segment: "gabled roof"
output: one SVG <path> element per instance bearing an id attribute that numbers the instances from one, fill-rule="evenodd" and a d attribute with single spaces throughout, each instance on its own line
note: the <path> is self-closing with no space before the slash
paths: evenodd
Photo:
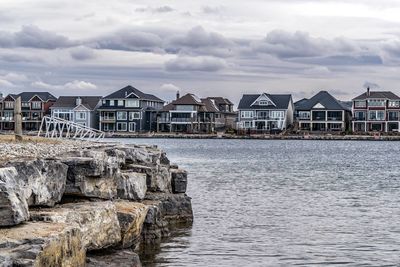
<path id="1" fill-rule="evenodd" d="M 210 99 L 214 101 L 216 105 L 233 105 L 233 104 L 229 99 L 221 97 L 207 97 L 207 99 Z"/>
<path id="2" fill-rule="evenodd" d="M 299 100 L 294 103 L 294 105 L 296 109 L 300 106 L 307 101 L 309 100 L 306 98 L 302 98 L 304 99 Z"/>
<path id="3" fill-rule="evenodd" d="M 165 111 L 174 110 L 176 105 L 193 105 L 200 106 L 204 105 L 198 97 L 193 94 L 188 93 L 188 94 L 185 95 L 173 101 L 167 105 L 163 107 L 162 111 Z"/>
<path id="4" fill-rule="evenodd" d="M 101 96 L 60 96 L 53 106 L 51 107 L 52 109 L 57 108 L 74 108 L 78 105 L 76 105 L 76 100 L 77 98 L 81 98 L 81 104 L 90 110 L 94 110 L 102 98 Z"/>
<path id="5" fill-rule="evenodd" d="M 217 107 L 211 99 L 205 98 L 206 99 L 201 99 L 201 101 L 204 105 L 204 111 L 207 112 L 220 112 L 219 108 Z"/>
<path id="6" fill-rule="evenodd" d="M 263 93 L 272 101 L 273 101 L 276 106 L 272 105 L 264 106 L 256 105 L 252 105 L 262 94 L 247 94 L 243 95 L 239 103 L 238 108 L 239 109 L 287 109 L 292 98 L 290 94 L 267 94 Z"/>
<path id="7" fill-rule="evenodd" d="M 298 104 L 297 103 L 296 109 L 299 110 L 310 110 L 314 108 L 319 109 L 340 110 L 348 110 L 347 106 L 344 105 L 338 100 L 326 91 L 320 91 L 315 95 L 311 98 Z"/>
<path id="8" fill-rule="evenodd" d="M 383 99 L 400 100 L 400 97 L 393 93 L 389 91 L 369 91 L 369 97 L 367 92 L 366 92 L 354 98 L 353 100 L 362 100 L 371 99 L 369 98 L 375 99 L 379 98 Z"/>
<path id="9" fill-rule="evenodd" d="M 15 98 L 19 96 L 21 97 L 21 101 L 26 102 L 27 102 L 36 96 L 40 98 L 43 102 L 48 102 L 46 101 L 53 100 L 53 101 L 57 100 L 57 98 L 48 92 L 23 92 L 14 97 Z"/>
<path id="10" fill-rule="evenodd" d="M 104 97 L 104 99 L 123 99 L 133 95 L 139 97 L 137 98 L 142 99 L 154 101 L 164 102 L 164 101 L 157 97 L 151 94 L 147 94 L 137 89 L 132 86 L 129 85 L 109 95 Z"/>

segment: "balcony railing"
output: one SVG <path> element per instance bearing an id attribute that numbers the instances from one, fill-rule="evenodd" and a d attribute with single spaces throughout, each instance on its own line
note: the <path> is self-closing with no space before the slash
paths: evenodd
<path id="1" fill-rule="evenodd" d="M 391 121 L 399 121 L 399 117 L 395 117 L 389 116 L 388 120 Z"/>
<path id="2" fill-rule="evenodd" d="M 328 119 L 326 120 L 331 121 L 342 121 L 342 117 L 328 117 Z"/>
<path id="3" fill-rule="evenodd" d="M 267 116 L 258 116 L 254 117 L 254 119 L 259 120 L 283 120 L 283 118 L 279 118 Z"/>
<path id="4" fill-rule="evenodd" d="M 114 117 L 100 117 L 100 121 L 103 122 L 115 122 L 116 120 L 116 118 Z"/>
<path id="5" fill-rule="evenodd" d="M 357 117 L 353 117 L 353 120 L 358 121 L 365 121 L 366 119 L 367 118 L 363 116 L 359 116 Z"/>
<path id="6" fill-rule="evenodd" d="M 171 122 L 192 122 L 193 119 L 191 118 L 171 118 Z"/>

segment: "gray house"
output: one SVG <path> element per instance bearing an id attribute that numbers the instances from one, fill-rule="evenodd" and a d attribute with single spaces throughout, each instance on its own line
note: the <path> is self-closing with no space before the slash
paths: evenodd
<path id="1" fill-rule="evenodd" d="M 51 116 L 67 120 L 86 126 L 93 128 L 97 128 L 98 124 L 98 118 L 96 112 L 101 103 L 101 96 L 60 96 L 53 106 L 51 108 Z"/>
<path id="2" fill-rule="evenodd" d="M 238 117 L 238 129 L 262 131 L 283 130 L 293 123 L 293 110 L 294 110 L 292 98 L 291 94 L 271 94 L 264 93 L 260 94 L 247 94 L 243 95 L 239 103 L 238 110 L 239 110 Z"/>
<path id="3" fill-rule="evenodd" d="M 296 117 L 299 126 L 299 130 L 311 131 L 315 131 L 319 132 L 324 131 L 344 131 L 348 128 L 351 114 L 351 109 L 344 103 L 338 100 L 326 91 L 321 91 L 309 99 L 303 99 L 295 103 L 296 112 Z"/>

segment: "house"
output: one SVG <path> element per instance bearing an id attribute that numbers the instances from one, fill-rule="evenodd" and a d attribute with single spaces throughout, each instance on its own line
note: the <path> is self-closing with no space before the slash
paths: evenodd
<path id="1" fill-rule="evenodd" d="M 353 99 L 352 114 L 353 114 L 352 129 L 355 132 L 368 132 L 370 131 L 387 132 L 397 131 L 400 127 L 399 123 L 400 101 L 400 97 L 389 91 L 372 91 L 368 88 L 366 92 Z"/>
<path id="2" fill-rule="evenodd" d="M 210 133 L 215 131 L 216 124 L 215 121 L 216 114 L 221 114 L 215 103 L 210 99 L 200 99 L 195 95 L 189 93 L 181 97 L 178 91 L 176 99 L 164 107 L 159 113 L 157 120 L 157 131 L 179 132 L 192 133 Z"/>
<path id="3" fill-rule="evenodd" d="M 103 98 L 101 105 L 98 109 L 100 116 L 99 125 L 99 129 L 103 131 L 133 132 L 137 132 L 154 130 L 156 127 L 156 115 L 155 111 L 161 110 L 165 102 L 152 94 L 147 94 L 129 85 Z"/>
<path id="4" fill-rule="evenodd" d="M 237 114 L 233 109 L 234 104 L 228 99 L 227 98 L 219 97 L 209 97 L 205 98 L 213 102 L 214 106 L 216 106 L 219 111 L 220 112 L 215 114 L 215 126 L 216 130 L 219 130 L 232 129 L 236 128 L 236 122 Z"/>
<path id="5" fill-rule="evenodd" d="M 15 102 L 18 97 L 21 97 L 22 125 L 23 130 L 28 131 L 35 131 L 39 130 L 43 116 L 49 115 L 50 110 L 49 109 L 55 102 L 57 99 L 51 94 L 47 92 L 23 92 L 17 95 L 15 94 L 10 94 L 6 96 L 3 100 L 2 115 L 0 122 L 0 130 L 14 130 L 14 112 Z"/>
<path id="6" fill-rule="evenodd" d="M 97 109 L 101 104 L 102 96 L 60 96 L 53 106 L 51 108 L 51 116 L 55 117 L 70 121 L 86 126 L 93 128 L 98 128 L 98 122 Z"/>
<path id="7" fill-rule="evenodd" d="M 288 128 L 293 122 L 293 118 L 294 106 L 291 94 L 271 94 L 263 93 L 261 94 L 247 94 L 243 95 L 239 103 L 238 110 L 238 129 L 265 131 L 280 131 Z"/>
<path id="8" fill-rule="evenodd" d="M 342 102 L 338 100 L 326 91 L 321 91 L 309 99 L 304 99 L 295 103 L 295 109 L 296 119 L 298 123 L 299 130 L 304 131 L 344 131 L 348 128 L 351 115 L 351 110 Z"/>

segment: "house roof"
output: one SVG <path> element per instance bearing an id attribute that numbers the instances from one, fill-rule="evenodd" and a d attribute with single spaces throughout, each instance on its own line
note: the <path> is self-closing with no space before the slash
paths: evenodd
<path id="1" fill-rule="evenodd" d="M 194 105 L 199 107 L 199 111 L 204 112 L 219 112 L 219 110 L 217 106 L 211 101 L 212 100 L 207 98 L 201 99 L 200 99 L 195 95 L 189 93 L 173 101 L 167 105 L 163 107 L 162 111 L 167 111 L 174 110 L 176 109 L 176 105 Z"/>
<path id="2" fill-rule="evenodd" d="M 220 104 L 229 105 L 233 105 L 233 104 L 229 99 L 221 97 L 207 97 L 207 99 L 210 99 L 214 101 L 216 105 L 222 105 Z"/>
<path id="3" fill-rule="evenodd" d="M 14 99 L 19 96 L 21 97 L 21 101 L 26 102 L 33 98 L 35 95 L 39 97 L 42 101 L 46 102 L 50 100 L 57 100 L 57 98 L 48 92 L 23 92 L 17 95 L 11 95 L 15 98 Z"/>
<path id="4" fill-rule="evenodd" d="M 151 94 L 146 94 L 130 85 L 127 86 L 109 95 L 104 97 L 106 99 L 110 98 L 111 99 L 121 99 L 126 98 L 132 94 L 136 95 L 138 98 L 142 99 L 155 101 L 164 102 L 164 101 L 157 97 Z"/>
<path id="5" fill-rule="evenodd" d="M 265 94 L 275 105 L 264 106 L 256 105 L 251 105 L 263 94 L 244 94 L 239 102 L 238 109 L 287 109 L 291 100 L 291 95 L 289 94 Z"/>
<path id="6" fill-rule="evenodd" d="M 102 98 L 101 96 L 60 96 L 53 106 L 50 108 L 65 108 L 69 107 L 70 108 L 74 108 L 78 105 L 76 105 L 76 100 L 77 98 L 81 98 L 81 104 L 90 110 L 94 110 Z"/>
<path id="7" fill-rule="evenodd" d="M 395 100 L 399 100 L 400 98 L 400 97 L 393 93 L 389 91 L 370 91 L 369 95 L 368 97 L 367 92 L 365 92 L 362 94 L 354 98 L 353 100 L 365 100 L 371 98 L 375 99 L 378 98 L 391 99 Z"/>
<path id="8" fill-rule="evenodd" d="M 301 103 L 295 102 L 297 103 L 296 108 L 298 110 L 309 110 L 313 109 L 313 107 L 319 104 L 323 106 L 321 109 L 340 110 L 349 110 L 348 107 L 334 97 L 326 91 L 320 91 L 315 95 L 311 98 L 305 101 L 299 102 Z"/>
<path id="9" fill-rule="evenodd" d="M 298 109 L 296 108 L 300 106 L 305 102 L 309 100 L 310 99 L 304 98 L 295 102 L 294 103 L 295 108 Z"/>

